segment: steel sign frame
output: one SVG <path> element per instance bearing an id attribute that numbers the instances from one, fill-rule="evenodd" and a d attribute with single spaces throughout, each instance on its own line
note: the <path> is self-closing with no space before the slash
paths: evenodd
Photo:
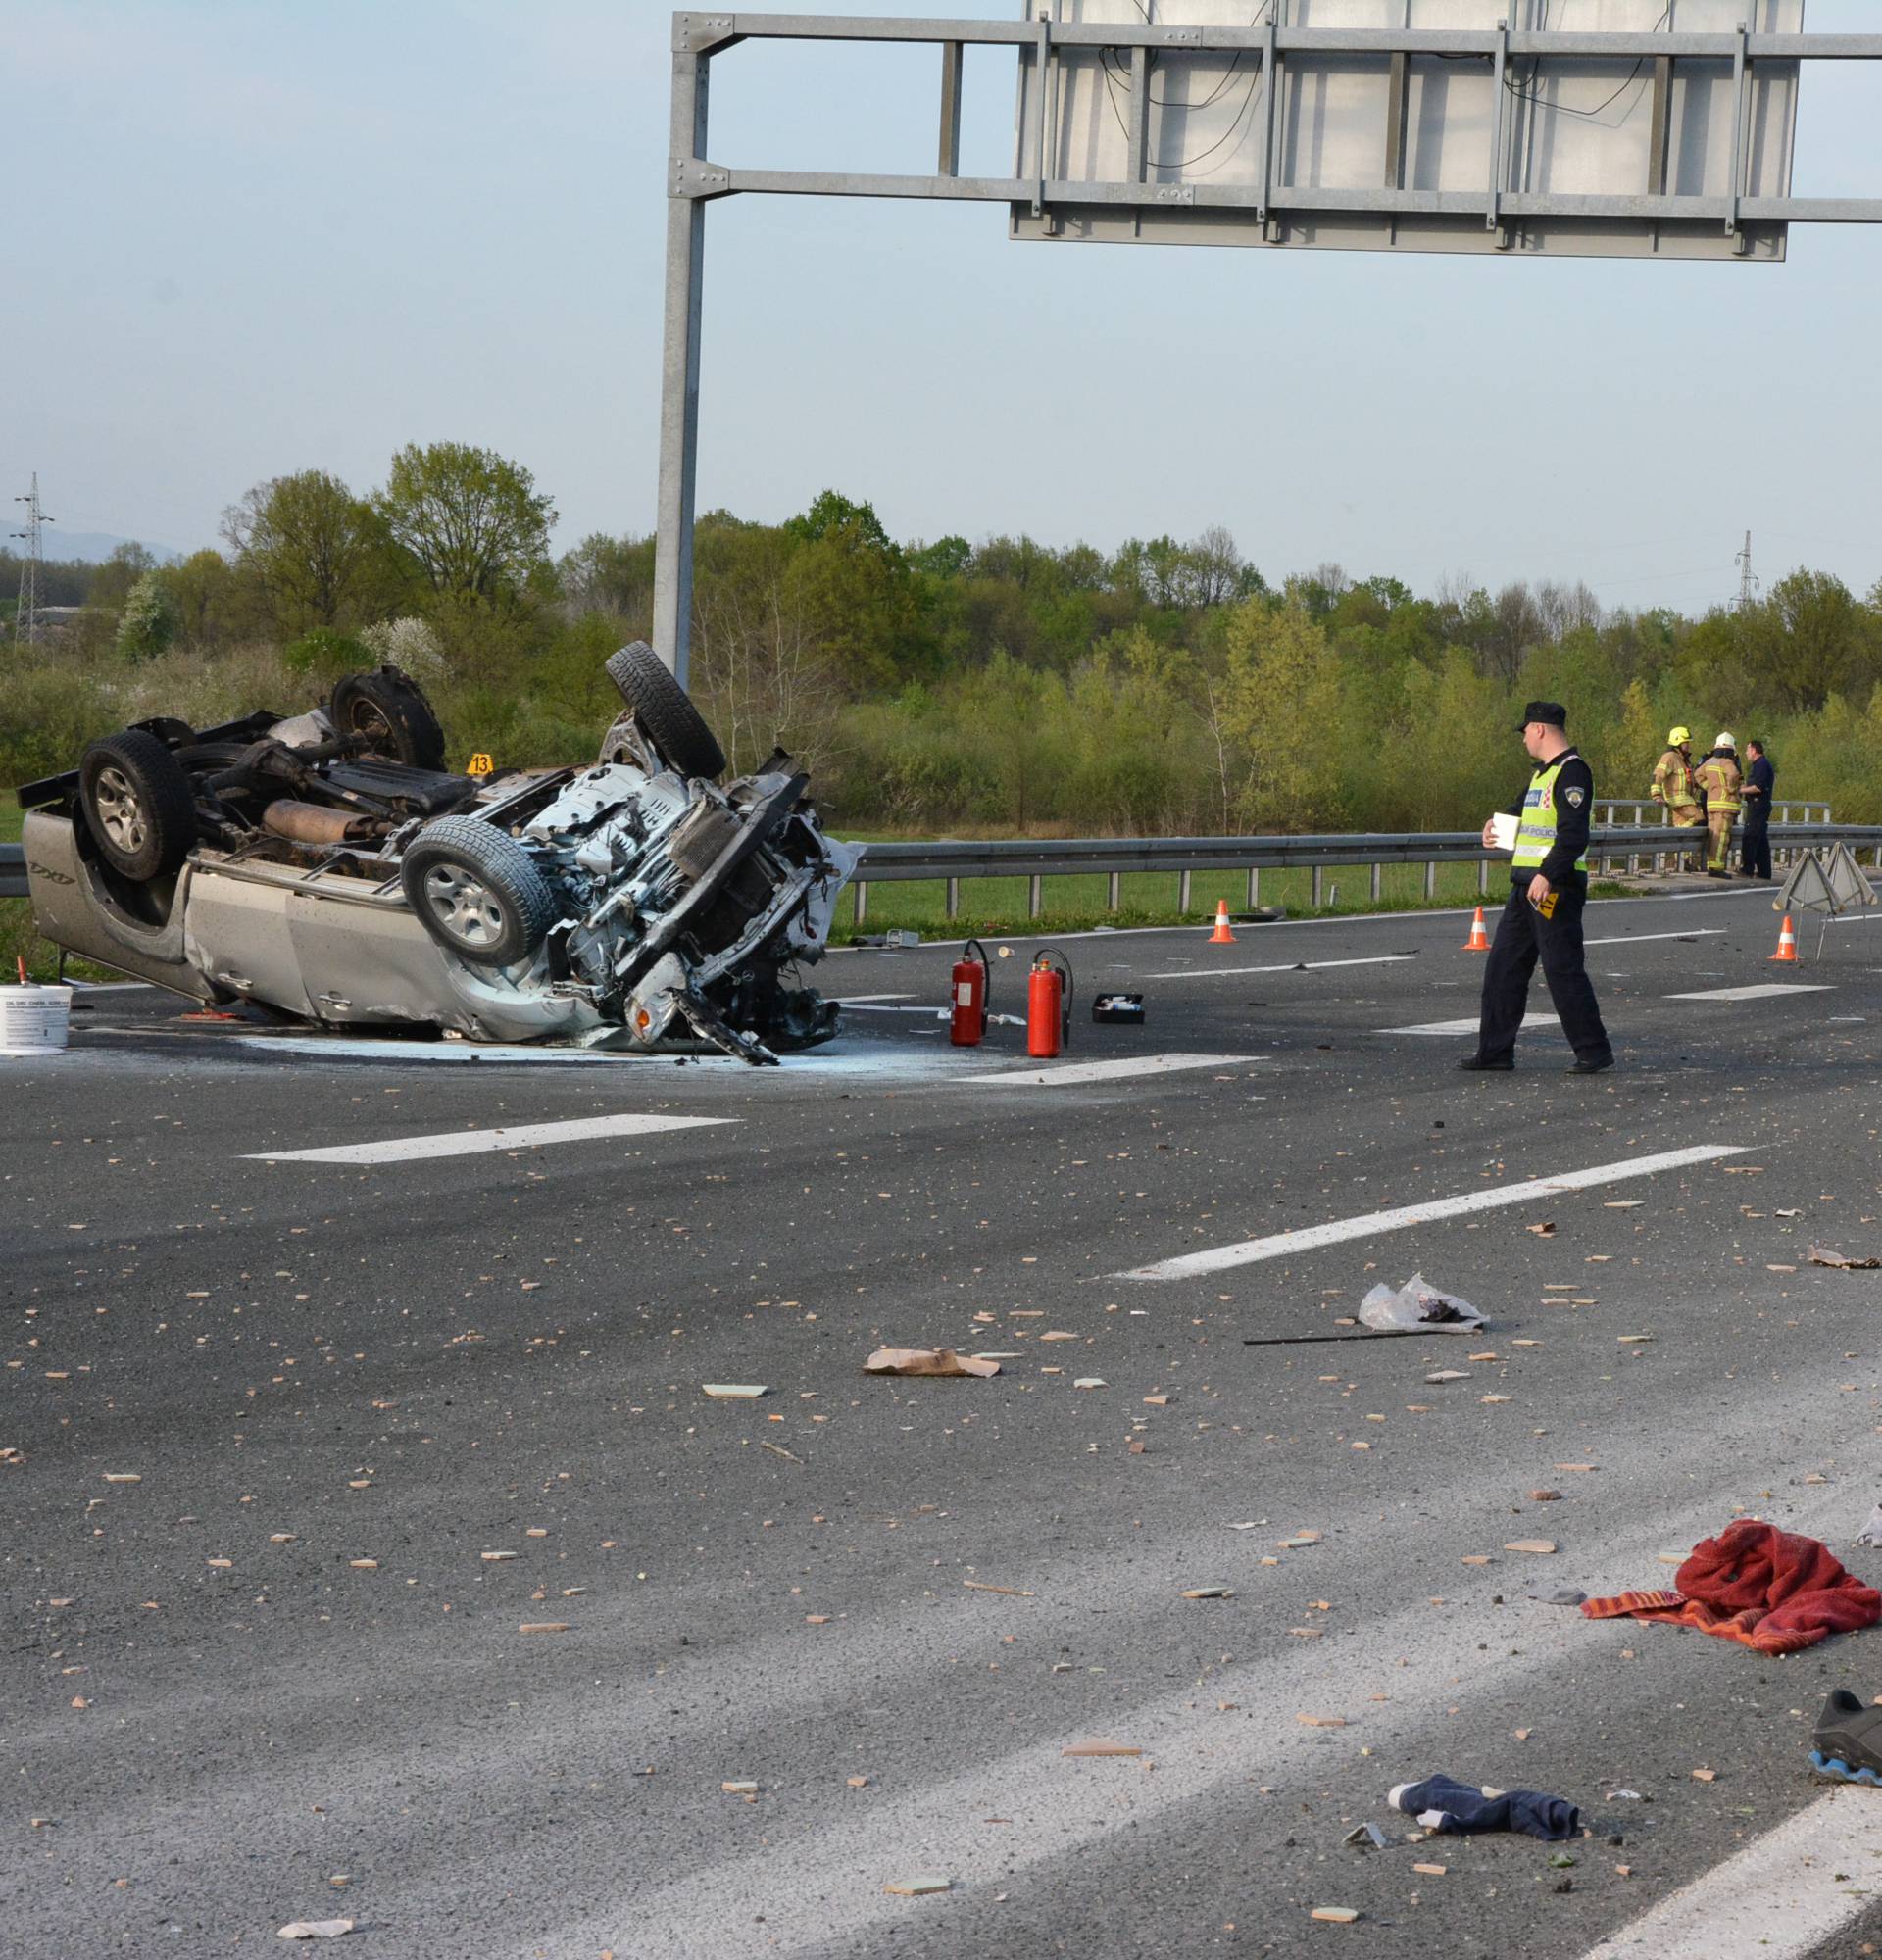
<path id="1" fill-rule="evenodd" d="M 702 11 L 674 13 L 653 643 L 684 685 L 689 665 L 706 205 L 738 194 L 847 196 L 1005 204 L 1013 236 L 1168 239 L 1171 223 L 1196 227 L 1196 243 L 1400 245 L 1420 227 L 1444 249 L 1517 251 L 1539 226 L 1633 226 L 1654 243 L 1707 232 L 1725 256 L 1747 263 L 1781 258 L 1790 223 L 1882 223 L 1882 199 L 1789 196 L 1788 126 L 1781 174 L 1786 194 L 1750 194 L 1752 93 L 1759 68 L 1814 61 L 1882 61 L 1882 35 L 1757 31 L 1743 21 L 1726 32 L 1627 32 L 1511 28 L 1312 26 L 1290 24 L 1284 0 L 1254 25 L 1062 21 L 1060 0 L 1041 0 L 1036 18 L 1003 22 Z M 722 168 L 711 161 L 708 106 L 711 62 L 749 40 L 935 45 L 940 52 L 937 170 L 930 175 Z M 1479 189 L 1435 189 L 1406 183 L 1405 74 L 1421 57 L 1482 62 L 1497 79 L 1514 63 L 1632 63 L 1652 72 L 1652 135 L 1646 183 L 1637 190 L 1590 193 L 1511 188 L 1507 89 L 1498 85 Z M 1254 63 L 1266 100 L 1259 168 L 1249 182 L 1158 181 L 1149 122 L 1151 62 L 1156 57 L 1225 55 Z M 1335 60 L 1382 65 L 1390 77 L 1379 182 L 1367 185 L 1293 185 L 1277 163 L 1276 110 L 1290 63 Z M 1103 181 L 1048 173 L 1047 103 L 1069 62 L 1099 58 L 1129 66 L 1125 176 Z M 1703 196 L 1668 187 L 1667 135 L 1680 63 L 1726 64 L 1732 79 L 1728 182 Z M 1013 48 L 1020 74 L 1022 119 L 1012 176 L 962 176 L 959 168 L 964 52 L 968 46 Z M 1339 227 L 1367 227 L 1362 235 L 1332 236 Z"/>

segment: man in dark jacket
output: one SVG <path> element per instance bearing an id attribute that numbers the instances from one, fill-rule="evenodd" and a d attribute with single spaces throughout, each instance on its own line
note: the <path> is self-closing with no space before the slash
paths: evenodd
<path id="1" fill-rule="evenodd" d="M 1769 881 L 1772 875 L 1768 829 L 1774 782 L 1774 768 L 1760 740 L 1747 741 L 1748 765 L 1743 788 L 1743 823 L 1740 875 Z"/>
<path id="2" fill-rule="evenodd" d="M 1592 770 L 1565 737 L 1566 709 L 1553 701 L 1529 702 L 1519 732 L 1535 769 L 1528 789 L 1506 813 L 1519 818 L 1509 895 L 1484 972 L 1478 1049 L 1459 1063 L 1464 1070 L 1505 1071 L 1512 1069 L 1515 1039 L 1525 1015 L 1529 986 L 1539 957 L 1553 1004 L 1576 1055 L 1570 1073 L 1591 1074 L 1612 1067 L 1614 1058 L 1583 958 L 1583 916 L 1588 881 L 1586 851 L 1594 801 Z M 1495 819 L 1484 824 L 1483 844 L 1495 848 Z"/>

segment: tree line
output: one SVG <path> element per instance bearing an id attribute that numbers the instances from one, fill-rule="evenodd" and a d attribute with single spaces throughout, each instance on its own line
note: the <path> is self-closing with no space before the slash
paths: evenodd
<path id="1" fill-rule="evenodd" d="M 1872 759 L 1882 741 L 1882 586 L 1859 598 L 1832 574 L 1800 567 L 1744 609 L 1610 611 L 1583 584 L 1512 582 L 1493 592 L 1457 577 L 1422 595 L 1391 575 L 1353 577 L 1333 563 L 1269 580 L 1226 529 L 1055 548 L 1024 535 L 895 541 L 868 503 L 829 490 L 781 525 L 711 512 L 696 526 L 692 688 L 737 766 L 753 766 L 779 742 L 807 760 L 830 814 L 855 830 L 1144 834 L 1473 827 L 1520 776 L 1512 710 L 1531 695 L 1564 701 L 1603 796 L 1642 796 L 1669 725 L 1763 736 L 1779 761 L 1781 792 L 1826 800 L 1854 820 L 1882 816 Z M 90 735 L 154 712 L 206 720 L 258 706 L 303 707 L 349 667 L 392 658 L 424 681 L 457 744 L 520 765 L 584 760 L 617 705 L 600 663 L 611 649 L 650 630 L 655 545 L 649 536 L 595 534 L 553 556 L 554 505 L 522 465 L 467 444 L 407 446 L 369 492 L 313 469 L 254 486 L 225 513 L 220 546 L 164 565 L 133 545 L 100 566 L 49 565 L 44 598 L 82 610 L 37 647 L 8 646 L 9 686 L 0 692 L 0 782 L 64 768 Z M 0 555 L 0 594 L 18 584 Z"/>

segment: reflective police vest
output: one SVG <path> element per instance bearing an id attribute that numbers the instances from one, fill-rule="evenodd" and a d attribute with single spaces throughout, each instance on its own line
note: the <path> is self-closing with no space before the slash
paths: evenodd
<path id="1" fill-rule="evenodd" d="M 1536 772 L 1525 795 L 1512 860 L 1512 869 L 1537 871 L 1556 844 L 1558 831 L 1555 785 L 1565 758 Z M 1575 862 L 1574 869 L 1586 873 L 1588 865 L 1585 854 Z"/>

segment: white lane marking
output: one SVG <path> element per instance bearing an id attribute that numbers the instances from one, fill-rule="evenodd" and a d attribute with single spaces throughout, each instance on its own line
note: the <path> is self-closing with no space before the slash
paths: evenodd
<path id="1" fill-rule="evenodd" d="M 1289 962 L 1271 965 L 1195 968 L 1150 974 L 1145 977 L 1154 981 L 1197 977 L 1208 978 L 1356 966 L 1385 963 L 1397 963 L 1415 958 L 1414 955 L 1346 958 L 1329 960 Z"/>
<path id="2" fill-rule="evenodd" d="M 1724 928 L 1695 928 L 1681 932 L 1674 932 L 1610 936 L 1583 940 L 1585 945 L 1635 944 L 1665 940 L 1688 940 L 1708 936 L 1723 936 Z"/>
<path id="3" fill-rule="evenodd" d="M 243 1153 L 258 1160 L 367 1163 L 410 1161 L 482 1152 L 522 1150 L 557 1144 L 648 1134 L 732 1123 L 734 1118 L 619 1114 L 611 1116 L 513 1126 L 508 1128 L 440 1133 L 316 1149 Z"/>
<path id="4" fill-rule="evenodd" d="M 1744 1153 L 1750 1148 L 1710 1145 L 1627 1159 L 1579 1171 L 1522 1181 L 1184 1254 L 1110 1277 L 1154 1280 L 1189 1278 L 1357 1239 L 1511 1205 Z"/>
<path id="5" fill-rule="evenodd" d="M 645 1061 L 661 1058 L 639 1054 L 517 1045 L 405 1041 L 407 1040 L 278 1035 L 239 1035 L 231 1038 L 245 1048 L 330 1058 L 382 1060 L 424 1063 L 494 1063 L 554 1064 Z"/>
<path id="6" fill-rule="evenodd" d="M 1676 993 L 1663 996 L 1669 1000 L 1715 1001 L 1741 1001 L 1822 991 L 1835 991 L 1832 986 L 1825 984 L 1770 983 L 1712 990 Z"/>
<path id="7" fill-rule="evenodd" d="M 836 1004 L 840 1006 L 862 1012 L 925 1015 L 932 1017 L 946 1017 L 951 1011 L 946 1005 L 903 1005 L 881 1004 L 865 1001 L 845 1001 Z"/>
<path id="8" fill-rule="evenodd" d="M 1170 1053 L 1087 1063 L 1060 1064 L 975 1076 L 974 1087 L 1013 1085 L 1059 1087 L 1118 1080 L 1133 1077 L 1206 1068 L 1238 1067 L 1264 1057 L 1231 1054 L 1205 1054 Z"/>
<path id="9" fill-rule="evenodd" d="M 1455 1019 L 1372 1030 L 1380 1034 L 1438 1036 L 1475 1035 L 1480 1031 L 1480 1018 L 1473 1015 Z M 1551 1018 L 1541 1017 L 1524 1022 L 1523 1033 L 1528 1036 L 1560 1037 L 1560 1024 Z"/>
<path id="10" fill-rule="evenodd" d="M 1873 1793 L 1853 1788 L 1829 1791 L 1590 1949 L 1583 1960 L 1617 1960 L 1622 1954 L 1664 1960 L 1798 1960 L 1874 1904 L 1881 1853 Z"/>
<path id="11" fill-rule="evenodd" d="M 910 993 L 878 993 L 859 996 L 842 997 L 834 1003 L 839 1006 L 861 1006 L 879 1003 L 902 1002 L 916 998 Z"/>

